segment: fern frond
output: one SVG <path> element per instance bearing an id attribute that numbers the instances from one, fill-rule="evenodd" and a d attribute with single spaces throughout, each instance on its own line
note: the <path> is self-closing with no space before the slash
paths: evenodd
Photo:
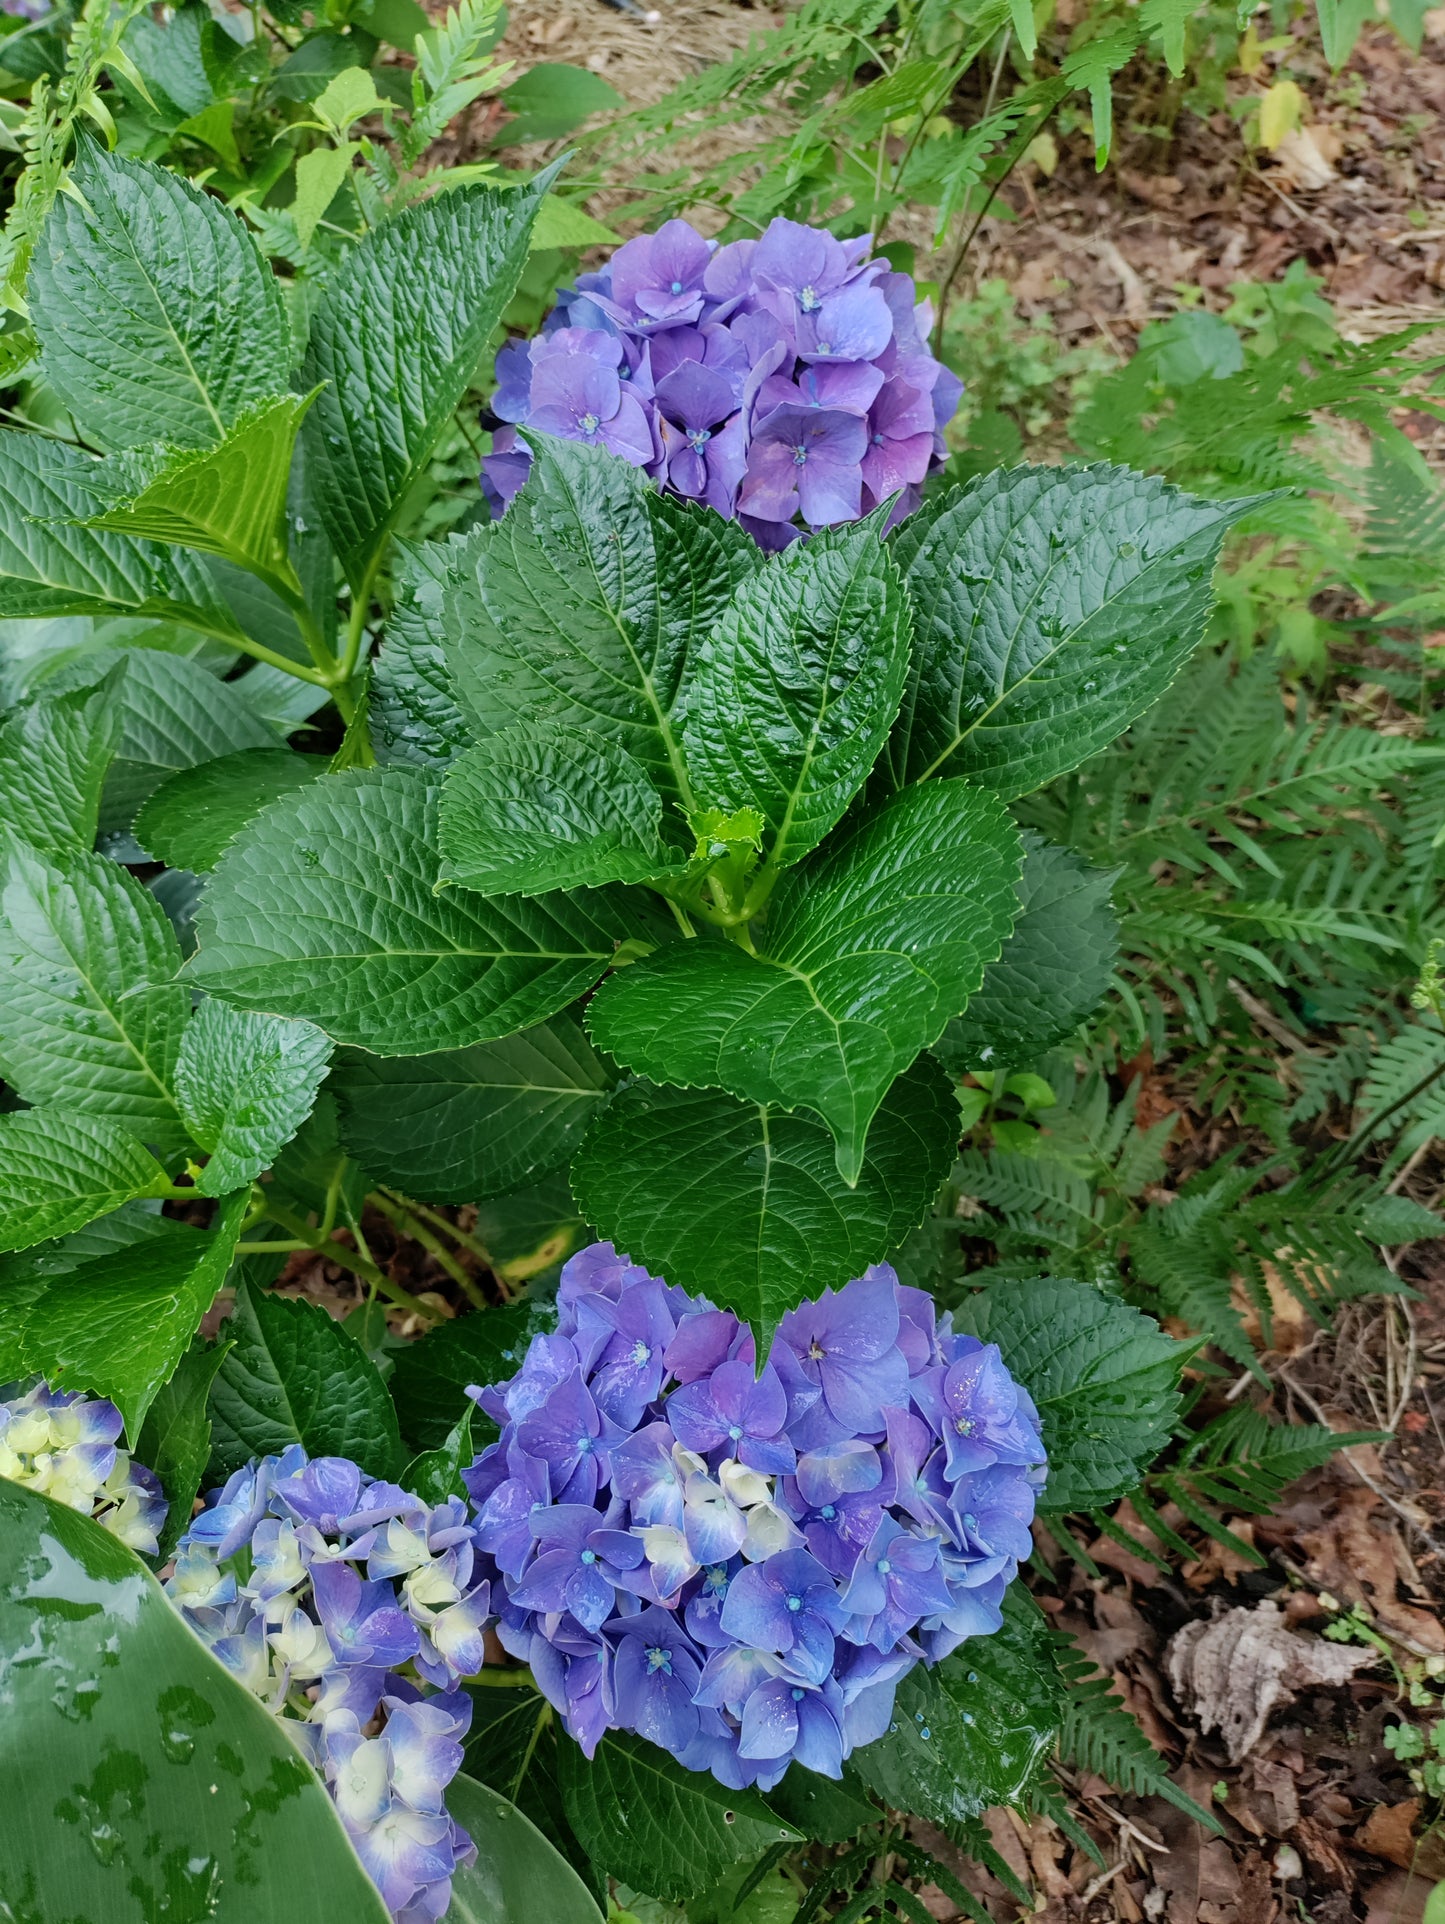
<path id="1" fill-rule="evenodd" d="M 1055 1632 L 1055 1654 L 1067 1689 L 1058 1749 L 1061 1759 L 1072 1767 L 1098 1775 L 1114 1787 L 1141 1796 L 1160 1796 L 1215 1834 L 1223 1834 L 1220 1822 L 1173 1783 L 1161 1758 L 1139 1724 L 1113 1692 L 1109 1679 L 1096 1675 L 1093 1661 L 1066 1635 Z"/>

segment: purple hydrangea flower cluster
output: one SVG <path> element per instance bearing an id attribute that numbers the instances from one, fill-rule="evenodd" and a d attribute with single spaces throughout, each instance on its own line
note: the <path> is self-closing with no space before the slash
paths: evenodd
<path id="1" fill-rule="evenodd" d="M 531 461 L 518 426 L 600 446 L 644 469 L 659 485 L 741 521 L 765 549 L 779 550 L 807 530 L 855 519 L 895 495 L 892 523 L 913 510 L 928 472 L 946 453 L 941 430 L 957 408 L 963 385 L 927 349 L 930 316 L 910 277 L 869 254 L 869 238 L 840 241 L 826 231 L 777 218 L 760 237 L 718 246 L 680 219 L 624 244 L 606 265 L 563 292 L 536 340 L 509 344 L 498 353 L 494 413 L 504 422 L 483 465 L 482 485 L 500 512 L 524 482 Z"/>
<path id="2" fill-rule="evenodd" d="M 272 1709 L 324 1777 L 352 1843 L 398 1924 L 430 1924 L 448 1910 L 453 1870 L 475 1859 L 475 1847 L 447 1813 L 443 1791 L 461 1764 L 472 1704 L 458 1681 L 482 1668 L 490 1600 L 465 1502 L 457 1496 L 434 1506 L 391 1483 L 371 1480 L 347 1458 L 308 1457 L 299 1445 L 247 1465 L 214 1491 L 181 1540 L 166 1591 L 215 1656 Z"/>
<path id="3" fill-rule="evenodd" d="M 124 1421 L 113 1402 L 51 1390 L 42 1382 L 25 1394 L 0 1404 L 0 1476 L 31 1488 L 72 1509 L 92 1517 L 134 1551 L 154 1556 L 168 1508 L 158 1477 L 119 1446 Z"/>
<path id="4" fill-rule="evenodd" d="M 609 1727 L 632 1730 L 731 1787 L 775 1785 L 792 1759 L 836 1778 L 849 1751 L 888 1729 L 898 1679 L 917 1662 L 939 1660 L 966 1638 L 998 1629 L 1003 1592 L 1026 1554 L 1045 1461 L 1036 1411 L 993 1347 L 954 1330 L 924 1292 L 902 1286 L 886 1264 L 784 1317 L 760 1375 L 748 1327 L 597 1244 L 575 1256 L 562 1272 L 557 1333 L 534 1337 L 521 1370 L 504 1384 L 471 1392 L 502 1430 L 467 1473 L 502 1642 L 531 1672 L 588 1756 Z"/>

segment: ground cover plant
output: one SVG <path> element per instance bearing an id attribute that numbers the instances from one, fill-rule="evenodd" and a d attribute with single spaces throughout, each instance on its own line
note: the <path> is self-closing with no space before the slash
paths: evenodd
<path id="1" fill-rule="evenodd" d="M 1436 743 L 1426 651 L 1437 496 L 1390 423 L 1390 400 L 1434 371 L 1401 341 L 1356 353 L 1281 301 L 1270 332 L 1182 314 L 1074 422 L 1087 463 L 936 474 L 953 388 L 896 262 L 820 228 L 715 248 L 676 225 L 597 264 L 497 370 L 489 476 L 503 514 L 439 501 L 501 329 L 547 310 L 536 223 L 558 217 L 557 179 L 429 178 L 405 118 L 353 140 L 373 99 L 328 76 L 285 162 L 337 181 L 305 247 L 240 177 L 188 184 L 190 133 L 152 124 L 119 39 L 85 55 L 121 140 L 76 134 L 22 241 L 17 426 L 0 431 L 4 881 L 0 894 L 0 1353 L 7 1793 L 39 1818 L 0 1844 L 0 1895 L 18 1916 L 313 1916 L 342 1900 L 364 1917 L 922 1917 L 926 1885 L 977 1915 L 940 1836 L 1024 1900 L 983 1813 L 1012 1804 L 1097 1852 L 1066 1795 L 1085 1772 L 1218 1827 L 1037 1597 L 1112 1541 L 1166 1569 L 1210 1544 L 1248 1561 L 1247 1519 L 1348 1438 L 1221 1397 L 1257 1381 L 1274 1322 L 1399 1288 L 1394 1252 L 1438 1227 L 1405 1186 L 1433 1140 L 1440 1083 Z M 1369 515 L 1348 572 L 1377 605 L 1382 677 L 1419 725 L 1385 734 L 1340 721 L 1251 646 L 1308 591 L 1280 573 L 1339 526 L 1303 498 L 1322 409 L 1374 433 Z M 1170 1061 L 1240 1139 L 1162 1192 L 1177 1117 L 1141 1117 L 1150 1060 Z M 329 1257 L 358 1291 L 346 1322 L 272 1287 L 284 1264 Z M 457 18 L 453 85 L 490 87 L 482 15 Z M 1314 617 L 1280 635 L 1308 667 L 1350 631 Z M 1299 1040 L 1283 1073 L 1259 1049 L 1257 1023 Z"/>

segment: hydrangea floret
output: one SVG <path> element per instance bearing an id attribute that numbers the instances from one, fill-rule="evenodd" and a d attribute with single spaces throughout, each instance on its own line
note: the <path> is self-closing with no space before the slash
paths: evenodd
<path id="1" fill-rule="evenodd" d="M 481 478 L 495 509 L 502 509 L 524 482 L 530 459 L 520 428 L 600 445 L 646 471 L 661 487 L 738 519 L 768 550 L 780 549 L 805 531 L 854 519 L 893 498 L 892 523 L 917 506 L 925 476 L 946 454 L 942 430 L 957 408 L 963 385 L 928 350 L 931 315 L 910 277 L 871 253 L 869 237 L 840 241 L 828 232 L 779 217 L 758 237 L 718 245 L 678 218 L 621 246 L 606 265 L 564 290 L 537 339 L 509 344 L 498 353 L 494 414 L 502 421 Z"/>
<path id="2" fill-rule="evenodd" d="M 111 1401 L 51 1390 L 43 1381 L 26 1393 L 0 1403 L 0 1476 L 28 1487 L 69 1508 L 93 1518 L 135 1552 L 155 1556 L 168 1508 L 158 1477 L 119 1446 L 124 1427 L 121 1413 Z"/>
<path id="3" fill-rule="evenodd" d="M 398 1924 L 430 1924 L 449 1908 L 452 1872 L 476 1857 L 471 1840 L 448 1816 L 443 1792 L 461 1764 L 472 1704 L 458 1681 L 482 1668 L 490 1599 L 465 1502 L 458 1496 L 433 1505 L 389 1482 L 371 1480 L 349 1459 L 308 1456 L 299 1445 L 245 1466 L 214 1491 L 181 1540 L 165 1590 L 214 1655 L 276 1713 L 323 1777 L 361 1860 Z"/>
<path id="4" fill-rule="evenodd" d="M 887 1730 L 900 1677 L 999 1627 L 1003 1592 L 1030 1546 L 1030 1525 L 1045 1466 L 1037 1413 L 994 1347 L 958 1331 L 886 1264 L 784 1316 L 760 1374 L 749 1327 L 597 1244 L 572 1259 L 562 1273 L 557 1331 L 533 1338 L 522 1367 L 507 1383 L 471 1392 L 502 1432 L 463 1475 L 477 1508 L 477 1538 L 504 1647 L 523 1662 L 589 1757 L 608 1728 L 632 1730 L 730 1787 L 775 1785 L 793 1759 L 835 1778 L 850 1751 Z"/>

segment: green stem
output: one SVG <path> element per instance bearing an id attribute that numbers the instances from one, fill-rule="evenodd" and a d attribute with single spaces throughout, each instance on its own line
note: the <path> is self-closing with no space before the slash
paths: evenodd
<path id="1" fill-rule="evenodd" d="M 237 1242 L 235 1252 L 238 1256 L 244 1255 L 280 1253 L 298 1253 L 313 1246 L 295 1239 L 286 1241 L 274 1240 L 250 1242 Z"/>
<path id="2" fill-rule="evenodd" d="M 273 1219 L 299 1239 L 303 1247 L 324 1255 L 372 1285 L 393 1303 L 432 1322 L 442 1321 L 441 1312 L 404 1289 L 367 1258 L 311 1230 L 309 1226 L 279 1204 L 268 1202 L 268 1213 Z"/>
<path id="3" fill-rule="evenodd" d="M 459 1287 L 476 1308 L 485 1309 L 488 1303 L 474 1280 L 439 1239 L 407 1209 L 400 1206 L 379 1191 L 372 1191 L 368 1198 L 374 1207 L 392 1223 L 402 1235 L 411 1237 L 422 1245 Z"/>
<path id="4" fill-rule="evenodd" d="M 334 687 L 338 681 L 349 679 L 349 675 L 341 673 L 337 659 L 304 595 L 279 572 L 253 565 L 253 572 L 282 600 L 293 615 L 319 674 L 322 685 Z"/>
<path id="5" fill-rule="evenodd" d="M 473 1674 L 466 1680 L 469 1687 L 489 1687 L 504 1688 L 527 1687 L 539 1689 L 530 1669 L 523 1665 L 513 1669 L 490 1668 Z"/>

